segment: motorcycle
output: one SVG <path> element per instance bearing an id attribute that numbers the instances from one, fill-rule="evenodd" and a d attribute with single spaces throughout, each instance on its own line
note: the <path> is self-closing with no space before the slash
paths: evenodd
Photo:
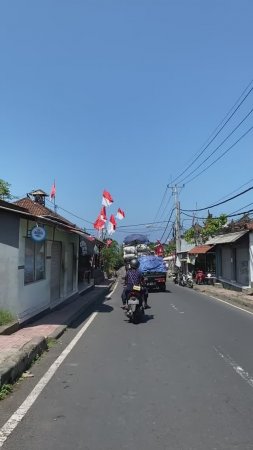
<path id="1" fill-rule="evenodd" d="M 143 302 L 143 294 L 140 286 L 134 286 L 128 297 L 127 304 L 126 316 L 129 318 L 129 321 L 135 324 L 140 323 L 145 313 Z"/>
<path id="2" fill-rule="evenodd" d="M 191 274 L 189 272 L 186 277 L 186 283 L 187 287 L 192 288 L 193 288 L 193 279 Z"/>
<path id="3" fill-rule="evenodd" d="M 178 284 L 178 274 L 177 273 L 173 273 L 172 278 L 173 282 L 176 284 Z"/>
<path id="4" fill-rule="evenodd" d="M 181 275 L 180 273 L 179 281 L 179 285 L 185 287 L 187 284 L 186 275 L 182 273 Z"/>

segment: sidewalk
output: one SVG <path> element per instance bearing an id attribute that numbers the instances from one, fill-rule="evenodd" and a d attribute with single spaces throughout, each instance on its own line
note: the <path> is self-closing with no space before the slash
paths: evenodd
<path id="1" fill-rule="evenodd" d="M 194 290 L 198 291 L 204 294 L 209 295 L 228 302 L 241 307 L 245 309 L 253 310 L 253 296 L 245 294 L 241 292 L 225 289 L 221 287 L 209 285 L 198 285 L 194 284 Z"/>
<path id="2" fill-rule="evenodd" d="M 5 384 L 15 381 L 30 365 L 36 356 L 40 354 L 47 349 L 47 339 L 56 339 L 61 336 L 68 326 L 69 326 L 91 305 L 104 297 L 112 287 L 114 280 L 107 280 L 101 285 L 96 285 L 94 289 L 85 293 L 72 302 L 61 308 L 55 310 L 44 316 L 40 319 L 9 335 L 0 335 L 0 387 Z"/>

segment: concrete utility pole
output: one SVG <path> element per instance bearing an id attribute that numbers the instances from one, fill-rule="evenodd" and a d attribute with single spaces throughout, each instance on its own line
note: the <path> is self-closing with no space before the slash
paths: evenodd
<path id="1" fill-rule="evenodd" d="M 168 187 L 172 189 L 172 193 L 174 197 L 174 201 L 176 213 L 175 227 L 176 247 L 176 253 L 179 253 L 181 250 L 181 232 L 180 213 L 180 203 L 178 199 L 178 189 L 181 189 L 185 186 L 176 186 L 178 185 L 170 186 L 168 184 Z"/>

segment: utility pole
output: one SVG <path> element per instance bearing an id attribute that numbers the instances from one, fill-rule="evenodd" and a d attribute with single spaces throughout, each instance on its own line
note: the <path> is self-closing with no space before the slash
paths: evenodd
<path id="1" fill-rule="evenodd" d="M 176 185 L 172 186 L 168 185 L 167 187 L 172 189 L 172 193 L 174 197 L 174 201 L 176 213 L 175 228 L 176 248 L 176 253 L 179 253 L 181 250 L 181 232 L 180 213 L 180 203 L 178 199 L 178 189 L 181 189 L 185 186 L 178 186 Z"/>

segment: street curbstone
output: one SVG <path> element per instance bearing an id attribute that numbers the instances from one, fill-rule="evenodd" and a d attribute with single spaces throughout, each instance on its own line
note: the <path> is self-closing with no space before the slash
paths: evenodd
<path id="1" fill-rule="evenodd" d="M 42 336 L 35 337 L 23 346 L 22 350 L 12 354 L 5 360 L 0 364 L 0 387 L 7 383 L 11 383 L 15 382 L 26 369 L 30 366 L 37 356 L 43 353 L 47 348 L 47 343 L 45 337 Z"/>

